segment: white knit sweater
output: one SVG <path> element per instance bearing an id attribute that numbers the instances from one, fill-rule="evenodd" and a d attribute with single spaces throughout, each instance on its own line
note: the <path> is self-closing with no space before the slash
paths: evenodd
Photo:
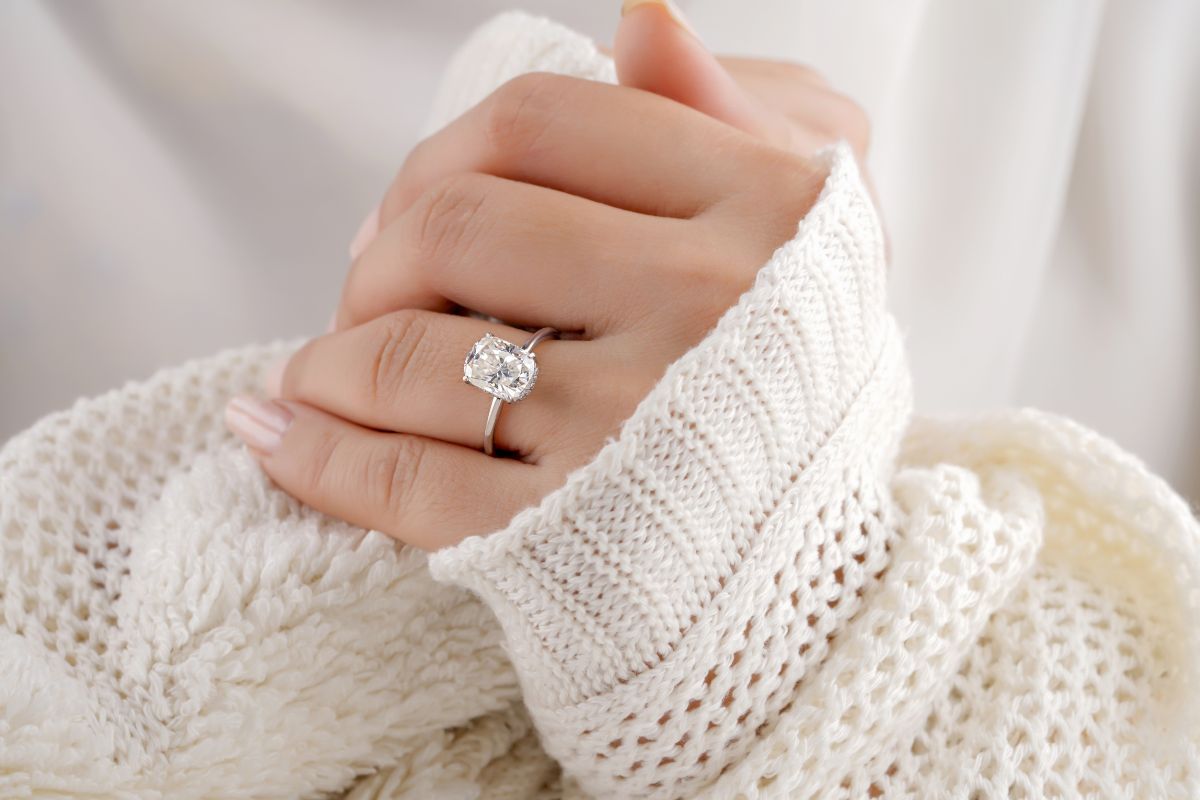
<path id="1" fill-rule="evenodd" d="M 850 155 L 831 151 L 819 202 L 707 338 L 673 365 L 612 442 L 537 507 L 524 510 L 504 529 L 429 556 L 318 514 L 272 488 L 219 422 L 226 397 L 252 388 L 283 345 L 243 349 L 178 367 L 47 418 L 0 450 L 0 797 L 140 798 L 913 797 L 1199 797 L 1200 527 L 1179 497 L 1111 443 L 1069 422 L 1026 410 L 955 422 L 911 421 L 907 373 L 895 325 L 885 310 L 881 232 Z M 551 24 L 509 14 L 486 26 L 455 61 L 434 118 L 437 125 L 510 75 L 534 67 L 611 80 L 611 64 L 587 42 Z"/>

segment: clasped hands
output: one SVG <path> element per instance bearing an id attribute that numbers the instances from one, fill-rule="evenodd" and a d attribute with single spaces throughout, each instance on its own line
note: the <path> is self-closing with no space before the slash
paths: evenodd
<path id="1" fill-rule="evenodd" d="M 350 249 L 353 259 L 331 328 L 274 369 L 262 398 L 243 396 L 231 400 L 225 418 L 277 486 L 319 510 L 430 551 L 500 528 L 516 513 L 561 485 L 569 472 L 589 461 L 656 383 L 670 363 L 696 344 L 751 285 L 759 268 L 790 238 L 818 195 L 824 178 L 812 155 L 835 141 L 848 141 L 862 162 L 868 142 L 864 114 L 811 69 L 777 62 L 714 58 L 671 9 L 657 2 L 627 3 L 613 47 L 620 86 L 539 72 L 515 78 L 413 149 Z M 496 445 L 507 457 L 484 456 L 480 440 L 491 397 L 462 381 L 463 357 L 486 332 L 519 345 L 541 326 L 554 326 L 565 336 L 537 345 L 539 379 L 528 397 L 504 408 L 495 430 Z M 459 312 L 464 309 L 504 321 L 500 324 Z"/>

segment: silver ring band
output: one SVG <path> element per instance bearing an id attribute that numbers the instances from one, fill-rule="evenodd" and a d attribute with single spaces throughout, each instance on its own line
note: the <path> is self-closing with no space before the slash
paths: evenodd
<path id="1" fill-rule="evenodd" d="M 494 435 L 501 407 L 505 402 L 517 402 L 527 396 L 534 386 L 538 372 L 533 350 L 543 340 L 560 337 L 560 332 L 552 327 L 544 327 L 536 331 L 521 347 L 487 334 L 472 347 L 464 362 L 464 381 L 493 395 L 484 427 L 483 452 L 490 456 L 495 456 Z"/>

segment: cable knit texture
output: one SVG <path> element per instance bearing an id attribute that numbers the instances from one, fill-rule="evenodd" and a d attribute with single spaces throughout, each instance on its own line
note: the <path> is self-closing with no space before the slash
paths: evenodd
<path id="1" fill-rule="evenodd" d="M 955 797 L 1199 797 L 1200 526 L 1181 500 L 1137 462 L 1097 435 L 1055 417 L 1025 410 L 960 421 L 909 420 L 910 394 L 900 338 L 886 307 L 880 227 L 848 150 L 836 147 L 822 156 L 828 176 L 816 206 L 702 343 L 678 360 L 596 459 L 503 529 L 427 556 L 314 512 L 274 489 L 219 424 L 224 400 L 257 385 L 264 367 L 290 345 L 245 348 L 177 368 L 50 416 L 0 450 L 0 796 L 166 798 Z M 479 31 L 452 63 L 431 124 L 437 127 L 513 74 L 539 68 L 612 81 L 612 63 L 585 40 L 546 21 L 504 14 Z"/>

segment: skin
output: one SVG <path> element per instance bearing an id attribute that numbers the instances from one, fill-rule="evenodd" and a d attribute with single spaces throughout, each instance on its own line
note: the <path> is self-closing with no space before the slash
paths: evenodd
<path id="1" fill-rule="evenodd" d="M 833 141 L 847 140 L 862 157 L 867 148 L 867 124 L 860 110 L 809 69 L 783 63 L 715 58 L 661 6 L 650 2 L 624 16 L 614 46 L 621 87 L 544 73 L 517 77 L 413 150 L 389 188 L 350 268 L 331 332 L 309 342 L 284 365 L 255 414 L 270 420 L 271 435 L 248 435 L 233 413 L 231 423 L 277 486 L 320 510 L 429 551 L 502 527 L 515 514 L 562 484 L 569 472 L 590 460 L 660 378 L 667 366 L 702 339 L 814 204 L 823 179 L 810 156 Z M 529 398 L 501 409 L 495 443 L 508 457 L 492 458 L 480 452 L 482 428 L 491 397 L 460 380 L 463 355 L 485 331 L 518 344 L 544 324 L 566 334 L 536 347 L 540 376 Z M 501 325 L 455 313 L 463 307 L 504 320 Z"/>

